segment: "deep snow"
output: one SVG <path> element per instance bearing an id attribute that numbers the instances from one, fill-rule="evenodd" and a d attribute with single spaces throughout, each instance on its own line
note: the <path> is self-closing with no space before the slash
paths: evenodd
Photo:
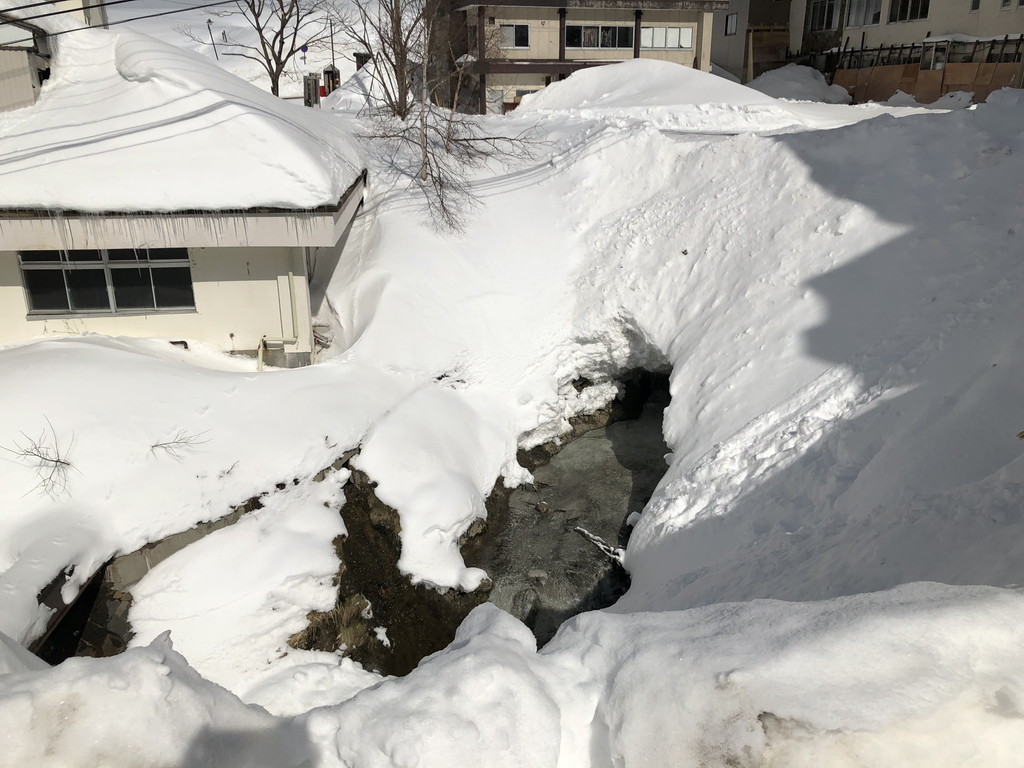
<path id="1" fill-rule="evenodd" d="M 1022 103 L 1005 93 L 963 112 L 789 104 L 716 90 L 741 86 L 648 62 L 649 94 L 615 66 L 588 71 L 549 88 L 513 116 L 480 120 L 486 130 L 543 134 L 531 162 L 508 168 L 496 160 L 472 182 L 478 200 L 460 236 L 438 234 L 423 219 L 424 201 L 379 164 L 373 197 L 353 236 L 363 254 L 340 269 L 328 293 L 338 312 L 337 357 L 311 369 L 253 374 L 214 354 L 190 355 L 153 342 L 93 338 L 44 341 L 0 352 L 0 446 L 51 422 L 64 441 L 74 437 L 75 474 L 57 499 L 40 494 L 32 466 L 1 461 L 4 632 L 23 642 L 39 630 L 34 592 L 71 560 L 82 574 L 114 553 L 228 511 L 230 505 L 296 477 L 299 483 L 269 497 L 266 509 L 163 562 L 139 587 L 134 613 L 145 642 L 167 628 L 198 673 L 281 715 L 309 715 L 274 718 L 201 679 L 161 641 L 108 661 L 73 660 L 51 671 L 17 671 L 0 679 L 0 706 L 10 727 L 0 764 L 37 764 L 50 744 L 69 765 L 92 765 L 112 755 L 194 764 L 451 765 L 1015 765 L 1024 692 L 1019 590 L 918 584 L 876 594 L 855 594 L 921 580 L 1000 587 L 1019 582 L 1023 407 L 1017 393 L 1024 363 L 1019 222 L 1024 209 Z M 454 643 L 403 680 L 381 680 L 333 657 L 290 652 L 283 643 L 307 610 L 330 602 L 331 537 L 339 530 L 321 504 L 344 493 L 340 475 L 315 486 L 309 478 L 350 447 L 363 445 L 358 463 L 402 516 L 402 569 L 438 586 L 472 587 L 483 575 L 463 565 L 456 546 L 497 477 L 522 481 L 514 450 L 558 436 L 570 415 L 608 400 L 617 371 L 637 365 L 671 368 L 671 402 L 664 417 L 671 467 L 637 525 L 625 556 L 634 587 L 611 611 L 577 617 L 539 654 L 526 627 L 487 606 L 472 613 Z M 150 446 L 181 428 L 207 441 L 178 461 L 150 454 Z M 665 79 L 679 76 L 718 104 L 665 100 Z M 25 659 L 4 653 L 14 671 Z"/>
<path id="2" fill-rule="evenodd" d="M 363 169 L 362 159 L 346 122 L 280 99 L 225 72 L 204 57 L 121 26 L 112 30 L 84 29 L 56 37 L 50 76 L 35 105 L 0 114 L 0 155 L 5 179 L 0 187 L 0 207 L 103 211 L 150 211 L 242 209 L 259 206 L 306 209 L 335 204 Z M 74 26 L 67 17 L 33 21 L 44 29 L 58 31 Z M 98 188 L 96 180 L 109 177 L 114 169 L 117 181 Z M 0 10 L 18 6 L 17 0 L 0 0 Z"/>

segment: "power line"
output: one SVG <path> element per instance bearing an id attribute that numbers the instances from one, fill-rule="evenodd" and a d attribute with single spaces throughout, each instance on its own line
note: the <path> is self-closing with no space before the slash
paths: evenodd
<path id="1" fill-rule="evenodd" d="M 229 4 L 235 4 L 237 0 L 218 0 L 218 2 L 210 3 L 157 13 L 109 22 L 107 26 L 109 27 L 141 20 L 160 17 L 188 11 L 199 10 Z M 97 29 L 93 27 L 82 27 L 80 28 L 72 29 L 49 33 L 45 33 L 47 37 L 50 38 L 87 29 Z M 33 42 L 34 38 L 24 38 L 26 39 L 4 42 L 5 46 L 17 45 L 22 43 Z M 115 0 L 118 2 L 124 2 L 128 0 Z"/>
<path id="2" fill-rule="evenodd" d="M 21 18 L 6 20 L 0 20 L 0 25 L 18 22 L 29 22 L 34 20 L 64 15 L 71 13 L 85 12 L 86 6 L 80 7 L 63 8 L 46 13 L 38 14 Z M 90 9 L 95 8 L 101 8 L 131 2 L 136 2 L 139 0 L 104 0 L 104 2 L 96 3 L 87 7 Z M 41 5 L 52 5 L 48 2 L 42 2 L 23 6 L 13 9 L 0 9 L 4 13 L 14 10 L 29 8 Z"/>

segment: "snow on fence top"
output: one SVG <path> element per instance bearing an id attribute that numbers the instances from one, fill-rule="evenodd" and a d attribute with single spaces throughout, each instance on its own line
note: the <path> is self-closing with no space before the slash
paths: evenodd
<path id="1" fill-rule="evenodd" d="M 218 210 L 266 207 L 306 209 L 335 204 L 363 168 L 355 143 L 340 117 L 285 102 L 231 75 L 203 57 L 131 30 L 81 29 L 51 37 L 53 52 L 51 74 L 35 105 L 0 114 L 0 208 L 47 208 L 88 211 L 133 211 Z M 74 24 L 61 17 L 31 21 L 50 34 L 74 28 Z M 14 6 L 17 0 L 0 0 L 0 13 Z"/>

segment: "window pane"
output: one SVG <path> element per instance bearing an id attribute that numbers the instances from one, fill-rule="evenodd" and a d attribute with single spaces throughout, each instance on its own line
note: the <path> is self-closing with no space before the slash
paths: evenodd
<path id="1" fill-rule="evenodd" d="M 910 0 L 909 19 L 914 19 L 919 18 L 920 6 L 920 0 Z"/>
<path id="2" fill-rule="evenodd" d="M 510 48 L 514 47 L 515 40 L 514 27 L 513 25 L 500 25 L 500 46 L 503 48 Z"/>
<path id="3" fill-rule="evenodd" d="M 190 271 L 188 267 L 180 268 L 173 268 L 152 269 L 152 278 L 156 296 L 157 307 L 169 308 L 180 307 L 194 307 L 194 299 Z"/>
<path id="4" fill-rule="evenodd" d="M 138 252 L 134 249 L 110 249 L 107 253 L 109 261 L 123 261 L 127 260 L 132 261 L 146 258 L 145 257 L 144 252 Z"/>
<path id="5" fill-rule="evenodd" d="M 66 252 L 67 259 L 72 262 L 78 262 L 101 261 L 101 255 L 99 251 L 95 250 L 71 250 Z"/>
<path id="6" fill-rule="evenodd" d="M 653 44 L 653 48 L 664 48 L 666 44 L 666 28 L 662 27 L 653 28 L 654 33 Z"/>
<path id="7" fill-rule="evenodd" d="M 921 19 L 927 18 L 929 12 L 929 8 L 930 0 L 921 0 L 920 7 L 920 15 L 917 17 Z"/>
<path id="8" fill-rule="evenodd" d="M 62 271 L 58 269 L 52 270 L 24 270 L 25 283 L 29 298 L 30 309 L 34 311 L 61 310 L 68 311 L 68 304 L 63 275 Z"/>
<path id="9" fill-rule="evenodd" d="M 142 253 L 148 256 L 148 260 L 188 260 L 188 250 L 185 248 L 152 248 Z"/>
<path id="10" fill-rule="evenodd" d="M 685 27 L 680 29 L 680 47 L 683 48 L 689 49 L 693 47 L 693 27 Z"/>
<path id="11" fill-rule="evenodd" d="M 515 25 L 515 43 L 516 47 L 529 47 L 529 25 Z"/>
<path id="12" fill-rule="evenodd" d="M 588 48 L 596 48 L 599 44 L 599 27 L 593 26 L 588 26 L 583 28 L 583 47 Z"/>
<path id="13" fill-rule="evenodd" d="M 111 270 L 111 279 L 114 287 L 115 301 L 118 310 L 131 309 L 154 308 L 153 292 L 150 281 L 150 268 L 118 268 Z"/>
<path id="14" fill-rule="evenodd" d="M 583 31 L 581 26 L 566 26 L 566 47 L 573 48 L 578 48 L 582 46 Z"/>
<path id="15" fill-rule="evenodd" d="M 72 310 L 110 310 L 104 269 L 80 269 L 64 271 L 66 278 L 70 296 Z"/>
<path id="16" fill-rule="evenodd" d="M 679 29 L 675 27 L 671 27 L 666 30 L 666 47 L 673 48 L 679 48 Z"/>
<path id="17" fill-rule="evenodd" d="M 626 48 L 633 49 L 634 28 L 630 27 L 619 27 L 617 35 L 619 48 Z"/>
<path id="18" fill-rule="evenodd" d="M 42 251 L 25 251 L 19 252 L 22 263 L 31 263 L 42 262 L 59 263 L 61 260 L 60 252 L 55 250 L 46 250 Z"/>
<path id="19" fill-rule="evenodd" d="M 641 48 L 649 48 L 653 47 L 653 29 L 649 27 L 645 27 L 641 29 Z"/>
<path id="20" fill-rule="evenodd" d="M 616 27 L 601 27 L 600 47 L 605 48 L 612 48 L 616 47 L 617 41 Z"/>

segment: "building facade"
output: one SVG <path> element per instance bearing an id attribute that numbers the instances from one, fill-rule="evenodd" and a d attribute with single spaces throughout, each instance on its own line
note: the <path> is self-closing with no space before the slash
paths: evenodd
<path id="1" fill-rule="evenodd" d="M 764 72 L 784 65 L 787 61 L 790 44 L 790 10 L 791 0 L 730 0 L 727 10 L 715 12 L 712 41 L 712 59 L 715 64 L 745 83 L 755 78 Z"/>
<path id="2" fill-rule="evenodd" d="M 292 367 L 309 363 L 316 353 L 312 318 L 324 300 L 325 287 L 341 257 L 353 219 L 363 199 L 365 176 L 359 177 L 337 206 L 311 211 L 270 210 L 219 212 L 77 214 L 69 211 L 0 210 L 0 344 L 53 335 L 96 333 L 105 335 L 197 340 L 230 352 L 254 356 L 273 365 Z"/>
<path id="3" fill-rule="evenodd" d="M 958 35 L 981 38 L 1010 36 L 1017 37 L 1024 32 L 1024 0 L 807 0 L 803 3 L 794 3 L 802 13 L 791 13 L 791 25 L 803 30 L 799 51 L 808 54 L 835 49 L 855 49 L 920 44 L 929 38 Z"/>
<path id="4" fill-rule="evenodd" d="M 523 97 L 580 69 L 635 58 L 660 59 L 710 72 L 713 11 L 726 9 L 728 0 L 501 0 L 491 0 L 487 4 L 467 3 L 454 7 L 464 15 L 466 46 L 480 113 L 499 113 L 515 108 Z"/>

